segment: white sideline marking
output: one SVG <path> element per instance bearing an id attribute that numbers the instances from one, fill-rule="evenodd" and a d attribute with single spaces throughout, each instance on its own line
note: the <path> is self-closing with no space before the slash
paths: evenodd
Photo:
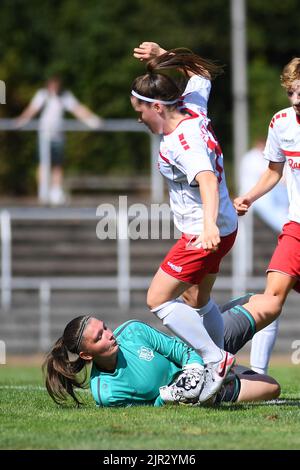
<path id="1" fill-rule="evenodd" d="M 265 404 L 272 405 L 289 404 L 291 401 L 291 399 L 276 399 L 272 400 L 269 400 L 265 402 Z M 295 399 L 294 397 L 293 399 Z"/>
<path id="2" fill-rule="evenodd" d="M 46 389 L 46 388 L 41 386 L 27 385 L 0 385 L 0 389 L 15 390 L 22 390 L 41 391 L 45 391 Z"/>
<path id="3" fill-rule="evenodd" d="M 37 391 L 46 391 L 46 387 L 41 386 L 29 385 L 0 385 L 0 391 L 1 389 L 6 390 L 18 390 Z M 76 389 L 76 390 L 87 393 L 90 393 L 90 390 L 86 389 Z"/>

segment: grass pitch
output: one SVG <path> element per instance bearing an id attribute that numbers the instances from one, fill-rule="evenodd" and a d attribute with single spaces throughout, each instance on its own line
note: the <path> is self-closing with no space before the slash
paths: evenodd
<path id="1" fill-rule="evenodd" d="M 88 390 L 80 394 L 86 405 L 78 410 L 71 405 L 59 407 L 54 404 L 44 389 L 40 367 L 1 365 L 0 370 L 0 449 L 104 449 L 109 450 L 124 449 L 128 450 L 137 449 L 190 449 L 300 449 L 300 366 L 278 366 L 271 369 L 270 374 L 278 380 L 282 387 L 282 394 L 277 402 L 224 405 L 218 409 L 209 409 L 178 406 L 168 406 L 160 408 L 147 407 L 104 409 L 96 408 Z"/>

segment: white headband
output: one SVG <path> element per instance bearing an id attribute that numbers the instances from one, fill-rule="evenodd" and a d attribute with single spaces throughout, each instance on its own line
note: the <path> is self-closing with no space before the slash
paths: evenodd
<path id="1" fill-rule="evenodd" d="M 173 100 L 171 101 L 167 101 L 156 99 L 151 98 L 143 96 L 139 94 L 133 90 L 132 89 L 131 93 L 133 96 L 141 100 L 149 102 L 157 102 L 162 104 L 169 105 L 174 104 L 178 102 L 178 99 Z"/>

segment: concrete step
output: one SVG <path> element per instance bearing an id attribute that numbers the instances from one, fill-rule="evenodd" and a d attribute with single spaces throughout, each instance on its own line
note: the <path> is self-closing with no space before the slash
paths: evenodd
<path id="1" fill-rule="evenodd" d="M 85 220 L 41 220 L 37 221 L 19 220 L 13 222 L 13 273 L 17 276 L 66 276 L 72 274 L 76 276 L 83 275 L 97 275 L 101 273 L 110 275 L 116 272 L 117 260 L 117 244 L 115 240 L 109 240 L 101 241 L 96 238 L 95 228 L 97 219 L 91 221 Z M 131 263 L 131 274 L 137 276 L 150 276 L 154 274 L 163 258 L 175 241 L 167 240 L 137 240 L 130 243 Z M 254 243 L 254 275 L 260 275 L 266 268 L 273 250 L 273 245 L 270 241 L 270 237 L 276 238 L 273 233 L 259 219 L 255 217 L 255 237 L 259 237 L 259 241 Z M 222 261 L 221 274 L 228 276 L 231 272 L 231 254 Z"/>
<path id="2" fill-rule="evenodd" d="M 68 305 L 75 306 L 95 305 L 108 306 L 117 306 L 117 290 L 82 290 L 82 291 L 66 289 L 62 291 L 54 290 L 51 293 L 50 307 L 57 308 Z M 17 308 L 25 309 L 39 306 L 39 294 L 37 290 L 19 290 L 13 291 L 12 302 L 12 309 Z M 299 296 L 295 291 L 291 291 L 283 308 L 282 318 L 290 312 L 295 312 L 296 315 L 300 315 Z M 131 302 L 132 306 L 142 306 L 146 305 L 147 286 L 143 289 L 131 289 Z M 231 297 L 231 293 L 225 290 L 214 290 L 213 297 L 217 303 L 222 304 L 228 302 Z"/>
<path id="3" fill-rule="evenodd" d="M 83 263 L 81 259 L 76 260 L 72 259 L 71 261 L 65 260 L 65 264 L 62 260 L 43 260 L 37 261 L 33 260 L 27 263 L 26 261 L 14 261 L 12 264 L 12 272 L 15 277 L 40 277 L 44 278 L 51 277 L 73 277 L 92 276 L 94 277 L 115 276 L 117 272 L 117 262 L 113 260 L 96 259 L 92 258 L 89 263 Z"/>
<path id="4" fill-rule="evenodd" d="M 12 265 L 14 275 L 28 277 L 75 276 L 117 276 L 117 240 L 98 240 L 96 232 L 98 219 L 88 220 L 67 220 L 60 216 L 57 220 L 13 220 L 12 226 L 13 246 L 12 244 L 13 260 Z M 52 291 L 49 309 L 50 317 L 50 338 L 53 342 L 61 333 L 66 323 L 76 316 L 89 313 L 103 319 L 112 329 L 128 319 L 137 318 L 165 331 L 160 321 L 147 310 L 146 303 L 147 288 L 140 290 L 132 290 L 130 310 L 124 311 L 118 305 L 117 290 L 78 290 Z M 41 347 L 40 332 L 40 304 L 38 291 L 24 291 L 13 291 L 12 308 L 8 313 L 0 311 L 0 339 L 7 341 L 8 352 L 30 353 L 39 351 Z M 175 240 L 148 240 L 130 240 L 131 276 L 139 276 L 152 277 Z M 274 351 L 285 352 L 290 351 L 292 339 L 300 339 L 299 322 L 299 295 L 292 292 L 288 298 L 281 317 L 279 337 Z M 259 219 L 254 217 L 254 244 L 253 248 L 254 258 L 253 265 L 255 274 L 261 276 L 267 266 L 277 242 L 277 235 Z M 221 304 L 230 300 L 231 292 L 216 290 L 213 296 L 217 303 Z M 228 276 L 231 271 L 231 253 L 223 261 L 220 274 Z"/>
<path id="5" fill-rule="evenodd" d="M 79 242 L 74 242 L 67 240 L 65 241 L 56 241 L 55 243 L 41 244 L 27 244 L 13 245 L 12 248 L 13 254 L 15 259 L 21 258 L 24 259 L 28 259 L 36 257 L 42 257 L 63 256 L 67 257 L 74 256 L 74 254 L 79 257 L 100 255 L 104 257 L 112 256 L 111 257 L 116 256 L 117 252 L 116 244 L 101 243 L 98 241 L 95 243 L 87 243 L 83 244 Z"/>
<path id="6" fill-rule="evenodd" d="M 76 276 L 117 276 L 117 259 L 109 257 L 105 258 L 100 255 L 98 256 L 92 256 L 76 258 L 72 256 L 68 257 L 59 257 L 53 256 L 50 258 L 31 259 L 27 260 L 25 259 L 13 260 L 12 265 L 13 276 L 22 277 L 33 277 L 42 276 L 40 277 L 65 276 L 69 277 Z M 159 267 L 162 261 L 163 257 L 155 258 L 153 257 L 148 259 L 131 259 L 130 266 L 130 272 L 132 276 L 139 276 L 152 277 Z M 220 275 L 224 275 L 229 276 L 232 268 L 229 261 L 224 261 L 221 266 Z"/>
<path id="7" fill-rule="evenodd" d="M 66 322 L 56 323 L 53 327 L 51 325 L 49 342 L 46 349 L 43 347 L 43 343 L 41 337 L 40 330 L 36 323 L 26 324 L 23 329 L 22 327 L 17 328 L 16 325 L 1 330 L 1 340 L 5 341 L 7 354 L 36 353 L 44 349 L 49 350 L 52 344 L 60 337 L 65 326 L 74 316 L 70 316 L 70 318 L 66 318 Z M 292 354 L 293 350 L 292 346 L 294 341 L 299 339 L 299 328 L 297 336 L 290 331 L 281 327 L 274 348 L 273 353 Z M 165 333 L 170 334 L 168 330 L 164 328 L 159 320 L 153 320 L 153 317 L 136 316 L 128 318 L 125 315 L 121 318 L 115 318 L 108 321 L 104 319 L 108 325 L 113 330 L 126 321 L 133 318 L 147 323 Z M 251 344 L 249 343 L 241 350 L 244 352 L 250 351 Z"/>

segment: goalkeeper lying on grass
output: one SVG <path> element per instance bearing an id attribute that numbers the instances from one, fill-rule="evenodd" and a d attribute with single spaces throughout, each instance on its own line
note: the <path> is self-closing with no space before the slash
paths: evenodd
<path id="1" fill-rule="evenodd" d="M 205 402 L 200 398 L 213 377 L 209 368 L 205 366 L 200 356 L 192 349 L 176 337 L 169 336 L 138 320 L 128 321 L 120 326 L 113 332 L 107 328 L 103 321 L 91 316 L 80 316 L 68 323 L 61 338 L 59 338 L 45 360 L 44 369 L 46 376 L 46 385 L 48 392 L 55 402 L 60 403 L 70 395 L 79 406 L 80 402 L 75 393 L 75 389 L 84 387 L 86 376 L 81 380 L 76 376 L 88 363 L 92 362 L 90 385 L 96 404 L 100 406 L 162 405 L 166 403 L 186 403 L 200 405 Z M 231 371 L 220 389 L 209 401 L 209 405 L 217 405 L 223 402 L 232 402 L 270 400 L 278 397 L 280 393 L 280 386 L 274 379 L 266 375 L 257 374 L 248 369 L 238 367 Z M 224 349 L 234 353 L 249 340 L 249 332 L 245 335 L 238 315 L 234 315 L 234 309 L 243 307 L 233 305 L 239 301 L 227 305 L 227 309 L 223 316 L 225 332 L 224 337 Z"/>

